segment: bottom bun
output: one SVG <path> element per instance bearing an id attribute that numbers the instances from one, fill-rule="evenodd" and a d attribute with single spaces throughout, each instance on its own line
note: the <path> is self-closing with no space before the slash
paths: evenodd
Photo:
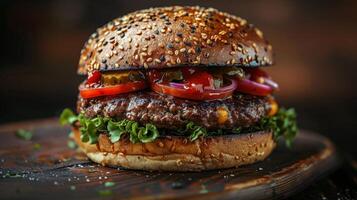
<path id="1" fill-rule="evenodd" d="M 252 133 L 232 135 L 211 136 L 203 137 L 192 142 L 185 137 L 181 136 L 165 136 L 157 139 L 150 143 L 132 143 L 126 138 L 115 143 L 111 143 L 107 135 L 103 133 L 99 135 L 97 144 L 92 144 L 81 142 L 79 128 L 73 128 L 74 134 L 74 139 L 85 154 L 93 161 L 101 164 L 105 166 L 120 167 L 131 169 L 154 171 L 197 171 L 230 168 L 253 163 L 265 159 L 272 151 L 276 145 L 273 139 L 271 131 L 261 131 Z"/>

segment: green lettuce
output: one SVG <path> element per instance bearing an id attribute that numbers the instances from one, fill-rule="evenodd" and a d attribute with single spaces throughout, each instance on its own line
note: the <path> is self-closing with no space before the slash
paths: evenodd
<path id="1" fill-rule="evenodd" d="M 125 119 L 121 120 L 117 120 L 105 117 L 86 118 L 83 114 L 75 115 L 74 112 L 69 109 L 64 109 L 60 117 L 60 123 L 63 125 L 71 125 L 78 122 L 80 126 L 81 138 L 82 142 L 88 142 L 92 144 L 96 143 L 98 138 L 99 133 L 108 133 L 110 139 L 112 143 L 118 142 L 125 133 L 129 136 L 129 140 L 133 143 L 146 143 L 154 141 L 155 139 L 159 137 L 159 132 L 156 126 L 149 123 L 143 126 L 137 122 Z M 260 120 L 255 126 L 245 127 L 239 127 L 229 131 L 228 132 L 220 129 L 213 131 L 208 130 L 192 122 L 188 122 L 183 130 L 178 130 L 178 134 L 186 135 L 192 142 L 202 136 L 207 136 L 222 135 L 228 133 L 241 134 L 255 131 L 270 130 L 274 133 L 274 140 L 282 137 L 285 139 L 287 146 L 290 146 L 298 130 L 296 120 L 296 113 L 294 109 L 288 109 L 280 108 L 276 115 L 270 117 L 266 117 Z"/>
<path id="2" fill-rule="evenodd" d="M 128 134 L 131 142 L 135 143 L 139 142 L 146 143 L 154 141 L 159 135 L 157 128 L 151 124 L 147 124 L 144 126 L 140 126 L 137 122 L 124 119 L 125 120 L 115 121 L 110 118 L 104 117 L 86 118 L 82 113 L 77 116 L 69 109 L 64 109 L 60 117 L 60 123 L 63 125 L 71 125 L 78 121 L 80 126 L 81 138 L 82 142 L 89 142 L 90 144 L 94 144 L 97 142 L 99 133 L 108 133 L 110 139 L 112 143 L 119 141 L 123 134 Z"/>
<path id="3" fill-rule="evenodd" d="M 292 142 L 296 135 L 298 131 L 296 119 L 296 113 L 294 109 L 292 108 L 287 109 L 283 108 L 280 108 L 276 114 L 274 116 L 266 117 L 260 120 L 258 124 L 254 126 L 248 127 L 243 127 L 245 128 L 240 127 L 233 130 L 231 131 L 238 134 L 240 133 L 255 132 L 253 131 L 271 130 L 273 133 L 274 139 L 276 140 L 282 136 L 285 140 L 286 144 L 289 148 L 291 146 Z"/>

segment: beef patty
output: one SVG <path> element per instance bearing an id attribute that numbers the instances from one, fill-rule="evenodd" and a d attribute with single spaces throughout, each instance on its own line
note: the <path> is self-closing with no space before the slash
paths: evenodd
<path id="1" fill-rule="evenodd" d="M 135 121 L 141 124 L 151 123 L 160 128 L 172 130 L 181 129 L 185 127 L 188 122 L 193 122 L 209 130 L 216 129 L 231 129 L 239 127 L 248 127 L 258 122 L 262 117 L 266 116 L 270 108 L 268 97 L 261 97 L 249 95 L 235 95 L 230 98 L 222 100 L 204 101 L 195 101 L 176 98 L 171 96 L 163 95 L 148 91 L 142 91 L 133 93 L 107 97 L 102 97 L 94 99 L 84 99 L 79 97 L 77 104 L 77 111 L 82 113 L 87 117 L 91 118 L 97 116 L 102 116 L 119 119 L 126 119 Z"/>

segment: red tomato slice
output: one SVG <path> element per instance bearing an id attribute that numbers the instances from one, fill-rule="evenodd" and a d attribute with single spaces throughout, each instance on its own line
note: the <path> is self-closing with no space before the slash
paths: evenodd
<path id="1" fill-rule="evenodd" d="M 136 81 L 134 82 L 130 82 L 113 86 L 104 87 L 96 88 L 87 88 L 81 87 L 79 88 L 81 97 L 84 98 L 92 98 L 102 96 L 106 96 L 115 95 L 119 94 L 126 93 L 143 89 L 147 87 L 147 85 L 146 81 Z"/>
<path id="2" fill-rule="evenodd" d="M 151 84 L 152 90 L 156 91 L 155 92 L 169 95 L 185 99 L 198 100 L 210 100 L 223 99 L 232 95 L 232 94 L 236 88 L 236 83 L 234 80 L 230 80 L 231 84 L 227 86 L 217 89 L 206 89 L 202 90 L 202 88 L 197 88 L 186 84 L 174 83 L 164 83 L 152 82 Z"/>
<path id="3" fill-rule="evenodd" d="M 200 86 L 204 88 L 208 88 L 213 89 L 214 87 L 214 80 L 212 75 L 207 72 L 203 71 L 198 71 L 194 73 L 189 77 L 185 79 L 187 83 L 193 86 L 198 85 L 196 86 Z"/>
<path id="4" fill-rule="evenodd" d="M 98 83 L 101 79 L 101 74 L 100 72 L 96 70 L 97 71 L 94 71 L 88 74 L 87 84 Z"/>
<path id="5" fill-rule="evenodd" d="M 237 88 L 236 90 L 240 92 L 249 94 L 253 95 L 262 96 L 266 96 L 272 93 L 273 92 L 273 88 L 267 85 L 259 83 L 246 79 L 240 79 L 238 78 L 236 79 L 237 83 Z"/>

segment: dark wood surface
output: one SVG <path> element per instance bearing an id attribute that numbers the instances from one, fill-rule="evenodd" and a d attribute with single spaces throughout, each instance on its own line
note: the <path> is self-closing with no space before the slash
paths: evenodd
<path id="1" fill-rule="evenodd" d="M 280 142 L 277 148 L 267 160 L 254 164 L 232 169 L 194 173 L 146 172 L 102 167 L 87 160 L 83 154 L 67 147 L 69 127 L 60 127 L 54 119 L 41 121 L 20 123 L 0 126 L 0 133 L 2 137 L 0 143 L 0 194 L 3 199 L 77 199 L 81 198 L 92 199 L 105 198 L 148 199 L 183 198 L 200 199 L 235 199 L 239 197 L 246 199 L 258 199 L 287 197 L 307 187 L 314 181 L 335 169 L 341 163 L 333 145 L 328 139 L 320 135 L 306 131 L 301 131 L 296 140 L 292 149 L 288 149 Z M 34 134 L 31 141 L 22 140 L 15 136 L 15 131 L 21 128 L 29 130 Z M 114 182 L 114 186 L 106 187 L 105 182 Z"/>

